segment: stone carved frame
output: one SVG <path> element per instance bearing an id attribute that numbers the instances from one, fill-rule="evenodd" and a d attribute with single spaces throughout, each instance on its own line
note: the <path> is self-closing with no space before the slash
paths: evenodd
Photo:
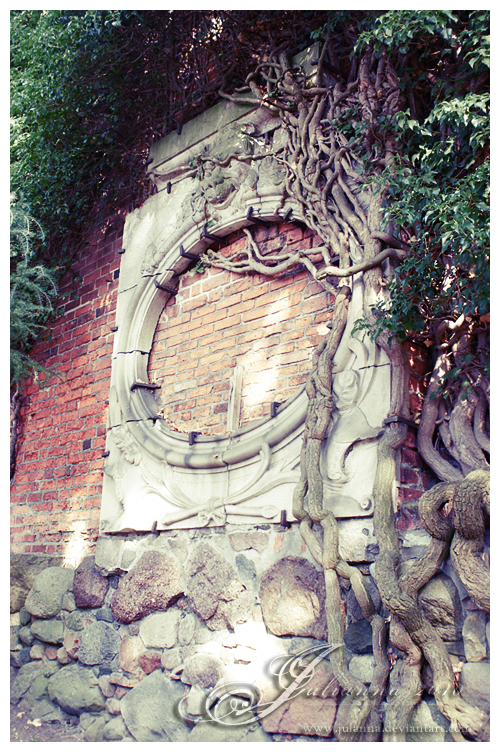
<path id="1" fill-rule="evenodd" d="M 270 132 L 275 145 L 280 141 L 275 119 L 267 112 L 224 103 L 219 107 L 217 129 L 177 153 L 154 152 L 151 172 L 160 190 L 127 219 L 125 230 L 116 323 L 118 327 L 113 360 L 101 526 L 102 533 L 124 533 L 233 523 L 280 522 L 283 512 L 291 519 L 292 492 L 299 475 L 301 440 L 308 402 L 304 387 L 278 409 L 275 416 L 262 419 L 223 437 L 189 436 L 170 430 L 157 413 L 155 386 L 148 383 L 148 360 L 158 319 L 175 286 L 175 280 L 209 247 L 210 236 L 220 238 L 252 223 L 251 216 L 271 222 L 292 221 L 300 216 L 292 201 L 284 199 L 282 186 L 272 175 L 273 146 L 268 146 Z M 368 339 L 350 335 L 354 324 L 363 312 L 363 284 L 361 275 L 355 277 L 347 327 L 333 362 L 335 373 L 353 373 L 345 396 L 338 395 L 340 421 L 333 421 L 323 457 L 326 502 L 340 518 L 371 516 L 371 494 L 376 464 L 376 443 L 390 404 L 390 365 L 385 355 Z M 228 165 L 226 189 L 215 198 L 202 186 L 190 167 L 194 155 L 212 153 L 224 155 L 229 149 L 243 155 L 236 181 Z M 252 133 L 256 150 L 264 159 L 245 162 L 245 149 L 241 147 L 241 135 Z M 341 471 L 328 478 L 333 456 L 342 464 Z M 351 472 L 342 471 L 350 462 Z"/>

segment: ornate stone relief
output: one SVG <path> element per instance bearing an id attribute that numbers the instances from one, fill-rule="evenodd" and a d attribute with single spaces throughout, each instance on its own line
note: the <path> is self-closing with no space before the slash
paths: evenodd
<path id="1" fill-rule="evenodd" d="M 277 414 L 223 437 L 196 437 L 196 441 L 170 430 L 157 413 L 154 385 L 148 382 L 147 361 L 158 319 L 169 296 L 174 276 L 178 277 L 207 246 L 206 229 L 209 222 L 209 235 L 221 237 L 250 223 L 248 211 L 251 206 L 254 216 L 271 221 L 282 221 L 284 214 L 293 221 L 295 206 L 283 200 L 284 167 L 272 156 L 281 135 L 263 137 L 276 129 L 276 122 L 268 113 L 246 111 L 208 139 L 194 139 L 193 145 L 161 164 L 152 164 L 152 174 L 162 187 L 169 176 L 177 176 L 174 184 L 151 197 L 145 205 L 127 218 L 121 269 L 117 322 L 119 335 L 114 354 L 101 525 L 102 533 L 140 532 L 193 527 L 218 526 L 230 523 L 281 522 L 283 511 L 292 522 L 292 492 L 298 479 L 302 435 L 308 400 L 303 389 L 279 408 Z M 385 356 L 370 340 L 351 335 L 354 323 L 363 311 L 363 280 L 355 279 L 347 328 L 334 360 L 333 397 L 336 407 L 321 459 L 326 506 L 342 518 L 371 516 L 372 492 L 376 464 L 377 442 L 390 405 L 390 366 Z M 199 156 L 216 155 L 215 162 L 206 162 L 201 182 L 186 169 Z M 233 151 L 245 159 L 223 163 Z"/>

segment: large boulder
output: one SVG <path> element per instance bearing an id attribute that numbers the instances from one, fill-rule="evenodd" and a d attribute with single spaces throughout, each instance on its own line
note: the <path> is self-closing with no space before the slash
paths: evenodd
<path id="1" fill-rule="evenodd" d="M 188 729 L 177 716 L 177 708 L 184 694 L 184 686 L 165 677 L 161 670 L 157 670 L 147 676 L 121 699 L 122 716 L 128 730 L 138 742 L 183 742 L 187 741 Z"/>
<path id="2" fill-rule="evenodd" d="M 109 586 L 109 579 L 105 577 L 96 569 L 94 557 L 86 557 L 77 568 L 74 575 L 73 592 L 75 599 L 76 606 L 79 608 L 98 608 L 103 605 Z"/>
<path id="3" fill-rule="evenodd" d="M 336 716 L 340 689 L 328 663 L 320 663 L 312 669 L 310 677 L 306 677 L 298 689 L 289 693 L 271 686 L 265 688 L 261 699 L 262 727 L 267 733 L 298 734 L 304 734 L 313 736 L 330 737 Z"/>
<path id="4" fill-rule="evenodd" d="M 140 665 L 139 661 L 140 657 L 144 652 L 145 646 L 142 640 L 139 636 L 124 635 L 120 646 L 119 657 L 119 668 L 123 671 L 130 673 L 138 673 Z"/>
<path id="5" fill-rule="evenodd" d="M 193 655 L 186 660 L 184 664 L 184 668 L 181 677 L 181 681 L 186 684 L 193 685 L 198 685 L 205 688 L 209 688 L 215 686 L 223 674 L 224 668 L 221 660 L 217 656 L 201 652 Z"/>
<path id="6" fill-rule="evenodd" d="M 118 716 L 119 717 L 112 718 L 105 726 L 103 734 L 103 739 L 107 741 L 122 741 L 124 738 L 129 736 L 128 732 L 122 717 Z"/>
<path id="7" fill-rule="evenodd" d="M 327 628 L 325 608 L 325 600 L 326 596 L 324 575 L 305 559 L 291 556 L 281 559 L 266 571 L 262 579 L 259 593 L 264 621 L 269 630 L 274 634 L 279 636 L 292 635 L 316 638 L 322 640 L 327 638 Z"/>
<path id="8" fill-rule="evenodd" d="M 460 694 L 463 699 L 470 704 L 479 708 L 489 714 L 490 710 L 490 662 L 483 661 L 478 663 L 465 663 L 461 669 L 460 678 Z"/>
<path id="9" fill-rule="evenodd" d="M 110 665 L 118 655 L 121 643 L 121 637 L 117 631 L 104 622 L 93 622 L 81 632 L 78 653 L 78 658 L 80 662 L 86 665 Z"/>
<path id="10" fill-rule="evenodd" d="M 44 675 L 45 664 L 40 660 L 36 660 L 25 664 L 21 666 L 11 685 L 11 704 L 16 705 L 23 696 L 30 688 L 37 678 Z"/>
<path id="11" fill-rule="evenodd" d="M 121 579 L 118 587 L 111 600 L 111 606 L 114 619 L 122 623 L 128 623 L 144 617 L 156 611 L 165 610 L 177 600 L 184 592 L 184 583 L 179 562 L 174 556 L 155 551 L 145 552 L 134 569 Z"/>
<path id="12" fill-rule="evenodd" d="M 66 713 L 73 715 L 79 715 L 84 712 L 98 712 L 104 709 L 106 700 L 100 690 L 97 678 L 92 669 L 83 667 L 77 664 L 70 664 L 62 668 L 51 677 L 47 686 L 49 696 L 52 701 L 57 703 Z"/>
<path id="13" fill-rule="evenodd" d="M 479 662 L 485 660 L 487 656 L 486 621 L 486 613 L 482 611 L 471 611 L 467 613 L 464 623 L 463 630 L 464 649 L 466 658 L 468 662 Z"/>
<path id="14" fill-rule="evenodd" d="M 362 619 L 351 623 L 346 630 L 344 634 L 344 639 L 346 647 L 351 651 L 358 654 L 373 653 L 373 644 L 372 629 L 369 623 L 366 620 Z"/>
<path id="15" fill-rule="evenodd" d="M 70 568 L 60 567 L 48 567 L 38 574 L 35 579 L 32 587 L 25 601 L 25 607 L 28 612 L 34 616 L 40 618 L 50 618 L 55 616 L 61 611 L 63 598 L 67 592 L 72 589 L 74 570 Z"/>
<path id="16" fill-rule="evenodd" d="M 61 645 L 63 642 L 63 622 L 57 619 L 40 619 L 33 622 L 31 626 L 31 632 L 34 637 L 42 641 L 55 645 Z"/>
<path id="17" fill-rule="evenodd" d="M 14 554 L 12 553 L 10 557 L 10 613 L 18 612 L 24 605 L 26 598 L 34 583 L 36 577 L 40 572 L 48 567 L 53 567 L 62 566 L 63 562 L 62 557 L 53 557 L 44 555 L 28 554 Z"/>
<path id="18" fill-rule="evenodd" d="M 427 702 L 421 701 L 416 707 L 411 714 L 406 737 L 406 742 L 428 742 L 441 743 L 445 742 L 445 736 L 448 724 L 445 718 L 441 716 L 443 723 L 438 722 L 434 719 L 429 706 Z"/>
<path id="19" fill-rule="evenodd" d="M 210 629 L 216 630 L 228 627 L 234 629 L 234 624 L 248 620 L 253 601 L 238 578 L 233 567 L 208 544 L 200 543 L 186 564 L 186 570 L 188 578 L 188 584 L 186 593 L 196 614 L 202 618 Z"/>

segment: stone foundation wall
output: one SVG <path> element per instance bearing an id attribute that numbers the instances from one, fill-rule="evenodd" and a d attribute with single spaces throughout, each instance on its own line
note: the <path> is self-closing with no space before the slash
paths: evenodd
<path id="1" fill-rule="evenodd" d="M 107 561 L 104 547 L 95 557 L 85 557 L 76 569 L 58 566 L 48 557 L 16 556 L 13 569 L 13 612 L 11 616 L 11 704 L 41 721 L 70 720 L 83 729 L 85 741 L 256 741 L 320 741 L 335 736 L 337 710 L 342 699 L 330 668 L 326 638 L 323 575 L 310 559 L 296 527 L 284 529 L 265 524 L 250 531 L 236 528 L 188 531 L 121 539 L 119 562 Z M 483 708 L 489 709 L 489 625 L 483 612 L 478 611 L 449 572 L 439 572 L 420 593 L 419 601 L 450 649 L 462 696 Z M 373 670 L 371 629 L 362 616 L 348 581 L 341 580 L 346 649 L 350 670 L 368 686 Z M 430 679 L 413 717 L 406 741 L 451 741 L 448 722 L 437 710 Z M 376 549 L 362 530 L 342 531 L 343 555 L 359 568 L 377 608 L 381 603 L 371 572 Z M 292 661 L 305 651 L 311 660 L 323 653 L 323 659 L 290 699 L 281 695 L 290 682 L 290 671 L 301 667 Z M 428 541 L 423 531 L 400 532 L 405 560 L 421 555 Z M 230 716 L 226 691 L 231 686 L 242 708 L 248 697 L 248 685 L 254 686 L 253 707 L 245 716 Z M 391 675 L 390 692 L 398 692 L 398 677 Z"/>

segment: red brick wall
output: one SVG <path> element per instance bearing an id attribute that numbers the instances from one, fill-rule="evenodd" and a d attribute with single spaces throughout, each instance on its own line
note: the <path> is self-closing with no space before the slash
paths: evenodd
<path id="1" fill-rule="evenodd" d="M 121 243 L 119 232 L 97 231 L 75 265 L 80 281 L 63 284 L 57 318 L 51 323 L 45 339 L 38 344 L 33 354 L 44 366 L 56 368 L 60 376 L 49 376 L 24 384 L 16 472 L 11 489 L 11 549 L 15 552 L 65 554 L 72 545 L 86 544 L 91 552 L 98 535 L 110 376 Z M 228 379 L 237 363 L 246 368 L 242 417 L 243 424 L 268 413 L 271 401 L 283 402 L 303 383 L 308 373 L 311 351 L 326 332 L 326 323 L 331 315 L 325 308 L 334 302 L 305 272 L 275 278 L 258 275 L 243 276 L 211 269 L 202 273 L 190 272 L 182 276 L 178 296 L 170 301 L 160 319 L 150 361 L 150 379 L 162 383 L 165 418 L 179 429 L 223 433 L 226 427 Z M 415 504 L 424 489 L 436 481 L 416 452 L 415 430 L 410 429 L 401 459 L 400 509 L 396 520 L 399 530 L 418 526 Z M 257 231 L 261 251 L 269 254 L 286 243 L 290 249 L 314 247 L 318 241 L 310 233 L 290 224 Z M 424 356 L 408 344 L 411 371 L 412 407 L 416 411 L 421 403 L 427 365 Z M 247 237 L 237 234 L 229 238 L 228 253 L 244 243 Z M 183 389 L 175 392 L 175 385 L 183 383 Z M 263 377 L 271 377 L 265 389 Z"/>
<path id="2" fill-rule="evenodd" d="M 68 544 L 84 541 L 92 548 L 98 533 L 104 461 L 102 457 L 105 445 L 113 334 L 110 328 L 114 325 L 121 241 L 121 234 L 101 232 L 95 234 L 86 250 L 81 253 L 74 267 L 80 279 L 75 282 L 68 279 L 60 288 L 61 298 L 57 317 L 48 328 L 46 338 L 38 344 L 33 354 L 43 366 L 55 368 L 60 376 L 41 376 L 37 382 L 29 381 L 22 389 L 23 398 L 20 413 L 16 471 L 11 490 L 11 551 L 19 553 L 44 553 L 65 554 Z"/>
<path id="3" fill-rule="evenodd" d="M 194 430 L 211 435 L 226 433 L 230 379 L 237 365 L 243 368 L 241 425 L 269 414 L 270 404 L 287 400 L 307 378 L 312 352 L 327 332 L 326 323 L 330 318 L 334 297 L 311 279 L 307 269 L 277 278 L 257 274 L 243 275 L 210 267 L 202 273 L 185 274 L 180 280 L 179 291 L 175 299 L 171 298 L 159 320 L 149 362 L 149 380 L 162 385 L 160 396 L 162 417 L 175 429 L 186 432 Z M 262 254 L 272 253 L 284 245 L 290 250 L 310 249 L 320 242 L 308 231 L 287 223 L 259 229 L 253 233 Z M 242 232 L 228 237 L 228 245 L 220 250 L 228 257 L 245 247 L 248 238 Z"/>
<path id="4" fill-rule="evenodd" d="M 413 529 L 421 527 L 418 515 L 418 501 L 423 492 L 435 484 L 438 480 L 434 473 L 424 462 L 417 451 L 417 429 L 409 426 L 404 446 L 401 448 L 400 467 L 399 507 L 396 517 L 396 526 L 398 530 Z M 419 418 L 428 383 L 429 373 L 431 368 L 426 351 L 412 343 L 407 342 L 402 345 L 408 357 L 409 369 L 409 399 L 411 416 L 413 421 Z"/>

